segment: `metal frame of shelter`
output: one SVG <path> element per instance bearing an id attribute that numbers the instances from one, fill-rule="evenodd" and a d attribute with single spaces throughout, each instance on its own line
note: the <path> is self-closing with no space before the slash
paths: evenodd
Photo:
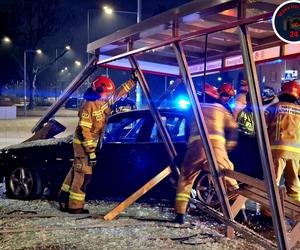
<path id="1" fill-rule="evenodd" d="M 270 149 L 260 93 L 255 65 L 253 57 L 253 50 L 250 36 L 246 26 L 251 24 L 269 20 L 272 16 L 272 11 L 255 16 L 246 17 L 246 0 L 211 0 L 207 1 L 197 0 L 148 19 L 142 22 L 88 44 L 87 51 L 95 55 L 71 83 L 58 100 L 38 122 L 31 132 L 37 132 L 50 119 L 73 92 L 80 87 L 91 74 L 99 67 L 105 67 L 108 63 L 127 58 L 138 80 L 152 115 L 157 125 L 170 159 L 170 165 L 155 177 L 106 215 L 105 219 L 110 220 L 114 218 L 137 199 L 172 172 L 179 174 L 175 159 L 177 154 L 169 134 L 162 121 L 157 105 L 161 100 L 157 103 L 153 102 L 151 91 L 136 56 L 165 46 L 171 45 L 175 54 L 182 78 L 184 84 L 190 99 L 192 108 L 208 160 L 210 172 L 212 176 L 222 211 L 221 213 L 205 205 L 198 202 L 197 206 L 222 220 L 226 225 L 226 233 L 228 237 L 234 237 L 234 230 L 238 230 L 249 235 L 254 233 L 238 223 L 234 219 L 247 198 L 247 194 L 241 193 L 233 204 L 230 204 L 222 179 L 226 175 L 260 189 L 265 195 L 271 207 L 273 223 L 279 249 L 291 249 L 300 238 L 299 230 L 300 224 L 298 223 L 291 232 L 287 232 L 284 219 L 284 207 L 276 185 L 274 168 Z M 260 154 L 264 175 L 264 181 L 259 181 L 234 171 L 219 171 L 217 165 L 216 158 L 209 139 L 207 130 L 191 74 L 189 70 L 186 54 L 182 43 L 198 37 L 205 37 L 205 43 L 204 64 L 207 58 L 207 45 L 208 35 L 232 28 L 237 28 L 243 60 L 249 86 L 250 97 L 252 105 L 259 108 L 253 110 Z M 179 32 L 180 25 L 178 21 L 181 17 L 197 12 L 202 18 L 211 15 L 237 7 L 238 14 L 236 20 L 220 25 L 183 34 Z M 172 24 L 172 38 L 142 47 L 136 47 L 135 43 L 141 32 L 154 27 L 168 22 Z M 128 50 L 106 59 L 101 60 L 101 48 L 119 41 L 125 42 Z M 261 242 L 269 247 L 274 247 L 274 244 L 256 235 Z M 166 97 L 173 89 L 169 88 L 162 98 Z M 206 68 L 204 66 L 204 77 Z M 295 207 L 300 207 L 296 203 Z"/>

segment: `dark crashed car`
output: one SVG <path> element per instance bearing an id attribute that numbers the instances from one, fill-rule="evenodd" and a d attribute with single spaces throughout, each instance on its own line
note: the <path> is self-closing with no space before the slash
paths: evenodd
<path id="1" fill-rule="evenodd" d="M 121 113 L 110 116 L 106 129 L 102 147 L 97 146 L 97 164 L 93 169 L 92 181 L 88 188 L 88 198 L 111 197 L 127 197 L 170 164 L 170 159 L 149 110 L 141 110 Z M 64 178 L 72 165 L 73 160 L 72 135 L 65 138 L 53 138 L 22 143 L 4 148 L 0 152 L 0 178 L 5 180 L 7 197 L 22 199 L 40 198 L 43 194 L 48 194 L 54 198 L 57 194 Z M 186 148 L 187 130 L 186 114 L 181 110 L 160 110 L 162 119 L 168 130 L 179 156 L 178 161 L 182 160 Z M 170 179 L 166 178 L 148 193 L 147 197 L 173 198 L 175 190 L 172 186 Z"/>

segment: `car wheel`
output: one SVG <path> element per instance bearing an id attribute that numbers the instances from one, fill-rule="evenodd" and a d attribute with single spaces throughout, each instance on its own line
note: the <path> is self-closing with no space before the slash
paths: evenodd
<path id="1" fill-rule="evenodd" d="M 38 198 L 42 195 L 41 179 L 37 171 L 24 167 L 18 167 L 10 171 L 8 175 L 5 177 L 6 181 L 6 186 L 7 196 L 11 198 L 22 199 L 24 200 L 29 199 Z"/>
<path id="2" fill-rule="evenodd" d="M 211 174 L 207 172 L 203 171 L 201 171 L 199 176 L 196 181 L 194 186 L 196 191 L 197 197 L 201 202 L 205 203 L 210 206 L 213 207 L 219 204 L 219 203 L 216 191 L 215 191 L 213 178 Z"/>

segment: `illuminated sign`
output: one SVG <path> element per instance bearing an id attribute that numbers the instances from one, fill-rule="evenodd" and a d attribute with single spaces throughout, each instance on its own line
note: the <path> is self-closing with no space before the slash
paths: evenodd
<path id="1" fill-rule="evenodd" d="M 298 71 L 296 70 L 286 70 L 285 73 L 285 80 L 290 80 L 297 79 L 298 77 Z"/>
<path id="2" fill-rule="evenodd" d="M 212 70 L 219 69 L 222 67 L 222 59 L 217 59 L 219 60 L 209 61 L 207 62 L 206 66 L 206 70 L 208 71 Z M 202 64 L 191 65 L 189 68 L 191 74 L 199 73 L 204 71 L 204 63 L 200 63 Z"/>
<path id="3" fill-rule="evenodd" d="M 269 59 L 279 57 L 280 55 L 280 46 L 276 46 L 271 48 L 260 50 L 253 52 L 254 62 L 255 60 L 255 62 Z M 239 56 L 234 56 L 225 58 L 225 67 L 227 67 L 239 65 L 243 64 L 243 60 L 242 55 L 237 55 Z"/>
<path id="4" fill-rule="evenodd" d="M 243 64 L 243 62 L 242 55 L 237 56 L 229 57 L 225 58 L 225 67 L 236 66 L 234 65 L 239 65 Z"/>
<path id="5" fill-rule="evenodd" d="M 289 55 L 293 54 L 300 53 L 300 48 L 299 44 L 286 44 L 284 47 L 284 55 Z"/>

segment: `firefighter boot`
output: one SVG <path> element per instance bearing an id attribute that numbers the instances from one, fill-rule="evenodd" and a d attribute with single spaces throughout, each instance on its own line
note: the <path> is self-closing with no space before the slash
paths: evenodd
<path id="1" fill-rule="evenodd" d="M 68 213 L 71 214 L 89 214 L 89 210 L 87 209 L 80 208 L 78 209 L 68 209 Z"/>
<path id="2" fill-rule="evenodd" d="M 177 212 L 174 222 L 180 224 L 184 224 L 185 222 L 185 215 L 183 214 L 178 214 Z"/>

